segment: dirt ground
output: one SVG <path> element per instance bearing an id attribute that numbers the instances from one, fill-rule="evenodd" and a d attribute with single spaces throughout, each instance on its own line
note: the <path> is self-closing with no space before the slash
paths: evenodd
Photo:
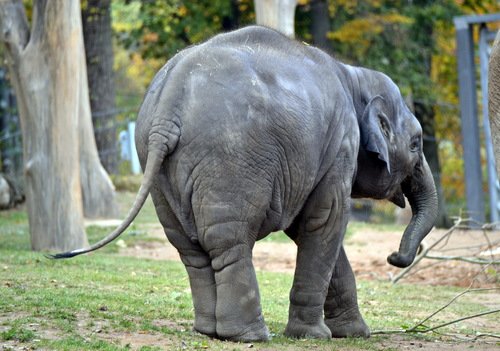
<path id="1" fill-rule="evenodd" d="M 390 280 L 402 270 L 387 264 L 386 257 L 391 253 L 397 250 L 402 233 L 387 231 L 380 231 L 370 228 L 355 232 L 346 240 L 345 248 L 355 274 L 358 279 L 376 280 Z M 472 283 L 474 287 L 498 287 L 498 276 L 490 271 L 496 267 L 491 266 L 484 272 L 484 265 L 455 260 L 441 260 L 424 258 L 411 272 L 400 281 L 430 285 L 443 285 L 467 287 Z M 462 256 L 466 259 L 493 259 L 500 260 L 500 231 L 488 231 L 455 229 L 448 238 L 428 253 L 433 256 L 449 257 Z M 292 241 L 288 243 L 266 242 L 257 242 L 253 251 L 253 261 L 257 270 L 293 273 L 295 268 L 296 246 Z M 155 228 L 149 233 L 162 241 L 145 242 L 136 246 L 121 248 L 120 254 L 162 260 L 180 260 L 175 248 L 168 243 L 161 228 Z M 425 239 L 426 246 L 430 246 L 449 231 L 435 229 Z M 492 246 L 491 250 L 487 250 L 488 246 Z"/>
<path id="2" fill-rule="evenodd" d="M 402 271 L 389 265 L 386 260 L 387 255 L 397 250 L 402 232 L 380 231 L 367 227 L 361 231 L 354 232 L 345 243 L 346 251 L 358 280 L 390 280 Z M 463 287 L 499 287 L 497 266 L 490 265 L 485 269 L 484 265 L 475 264 L 458 260 L 440 260 L 424 258 L 417 266 L 400 280 L 405 282 L 430 285 L 449 285 Z M 441 238 L 448 233 L 444 230 L 433 230 L 424 241 L 427 248 L 437 241 L 441 241 L 427 255 L 446 257 L 460 256 L 470 260 L 500 260 L 500 231 L 490 231 L 454 229 L 445 241 Z M 500 345 L 493 339 L 464 342 L 456 339 L 441 339 L 435 342 L 419 340 L 398 335 L 390 335 L 374 347 L 378 350 L 390 349 L 403 350 L 500 350 Z M 293 273 L 295 267 L 296 247 L 293 243 L 257 242 L 254 249 L 254 264 L 257 270 Z M 178 252 L 164 238 L 163 232 L 159 227 L 149 232 L 163 241 L 146 242 L 132 247 L 122 247 L 120 254 L 161 260 L 179 260 Z M 498 308 L 500 293 L 494 293 L 491 298 L 491 308 Z M 134 336 L 127 336 L 128 342 L 134 345 Z M 257 350 L 268 350 L 258 345 Z"/>
<path id="3" fill-rule="evenodd" d="M 355 231 L 345 242 L 346 251 L 358 280 L 390 280 L 402 271 L 386 263 L 386 257 L 398 248 L 402 232 L 379 230 L 364 225 L 362 230 Z M 457 260 L 440 260 L 424 258 L 402 281 L 415 284 L 436 285 L 449 285 L 463 287 L 490 287 L 499 288 L 498 265 L 485 266 Z M 445 241 L 441 239 L 447 232 L 443 230 L 433 230 L 425 240 L 427 248 L 437 241 L 442 242 L 430 251 L 428 255 L 444 257 L 458 256 L 470 260 L 500 260 L 500 231 L 477 231 L 454 229 Z M 98 334 L 101 339 L 113 342 L 132 350 L 156 346 L 166 350 L 189 350 L 212 349 L 213 340 L 208 339 L 202 345 L 187 344 L 181 339 L 157 333 L 104 331 L 107 321 L 93 321 L 94 328 L 89 329 L 89 316 L 82 315 L 78 326 L 79 334 L 86 338 Z M 381 337 L 373 345 L 373 350 L 403 350 L 414 351 L 418 350 L 461 351 L 471 350 L 486 351 L 500 350 L 499 340 L 491 337 L 479 337 L 474 341 L 460 339 L 456 336 L 439 335 L 432 340 L 411 335 L 407 336 L 395 334 Z M 254 264 L 257 270 L 293 273 L 295 268 L 296 246 L 291 242 L 257 242 L 254 249 Z M 159 240 L 146 240 L 128 248 L 123 241 L 117 240 L 121 255 L 125 255 L 160 260 L 179 260 L 178 253 L 166 240 L 162 229 L 158 226 L 145 228 L 149 235 Z M 221 349 L 236 350 L 252 349 L 264 351 L 274 350 L 267 344 L 237 344 L 228 342 L 223 344 Z M 29 326 L 40 335 L 48 339 L 59 338 L 58 331 L 45 329 L 42 321 Z M 179 324 L 169 321 L 155 321 L 159 325 L 183 332 L 188 332 L 186 325 L 190 325 L 191 321 Z M 488 301 L 481 301 L 491 309 L 499 309 L 500 291 L 488 294 Z M 488 326 L 488 330 L 495 329 L 500 333 L 500 323 L 482 320 L 478 318 L 467 322 Z M 14 343 L 8 342 L 0 346 L 0 350 L 25 350 Z M 299 343 L 279 349 L 290 351 L 303 350 Z M 103 224 L 112 227 L 117 223 L 108 222 Z M 338 348 L 332 340 L 332 350 Z M 2 316 L 8 320 L 11 316 Z M 220 341 L 217 348 L 221 348 Z M 339 348 L 345 351 L 349 349 Z"/>

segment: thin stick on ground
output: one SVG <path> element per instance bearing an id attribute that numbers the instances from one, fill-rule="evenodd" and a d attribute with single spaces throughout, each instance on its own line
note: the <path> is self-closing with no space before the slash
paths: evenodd
<path id="1" fill-rule="evenodd" d="M 475 314 L 466 316 L 431 327 L 424 326 L 424 324 L 452 304 L 459 298 L 466 294 L 473 292 L 482 292 L 487 291 L 500 290 L 500 287 L 490 288 L 478 288 L 472 289 L 475 279 L 473 280 L 467 289 L 458 294 L 440 308 L 433 312 L 422 320 L 410 328 L 405 329 L 385 330 L 378 330 L 372 331 L 372 335 L 393 334 L 424 333 L 427 333 L 466 320 L 500 312 L 500 309 L 496 309 L 485 311 Z M 495 338 L 500 338 L 500 335 L 492 334 L 480 334 L 485 337 L 487 336 Z M 482 268 L 482 271 L 486 270 L 491 263 Z"/>
<path id="2" fill-rule="evenodd" d="M 422 333 L 427 333 L 462 321 L 479 317 L 500 312 L 500 309 L 494 309 L 463 317 L 447 322 L 438 325 L 433 327 L 426 327 L 419 323 L 412 327 L 408 329 L 404 329 L 384 330 L 375 330 L 370 333 L 373 335 L 398 334 Z M 483 334 L 486 335 L 491 336 L 496 338 L 500 338 L 500 335 L 492 334 Z"/>
<path id="3" fill-rule="evenodd" d="M 459 298 L 464 295 L 472 292 L 485 291 L 498 290 L 498 288 L 483 288 L 471 289 L 470 285 L 469 288 L 453 297 L 450 301 L 434 312 L 424 319 L 408 330 L 408 332 L 416 331 L 419 327 L 423 326 L 425 322 L 426 322 L 449 306 Z"/>

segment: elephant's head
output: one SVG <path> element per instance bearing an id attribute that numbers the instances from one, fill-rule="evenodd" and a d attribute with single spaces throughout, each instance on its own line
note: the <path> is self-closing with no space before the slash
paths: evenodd
<path id="1" fill-rule="evenodd" d="M 418 121 L 406 105 L 398 88 L 391 79 L 382 73 L 363 69 L 356 69 L 357 80 L 359 84 L 358 94 L 354 98 L 355 106 L 361 134 L 357 171 L 352 191 L 352 198 L 366 197 L 377 199 L 388 199 L 400 207 L 405 207 L 404 195 L 408 200 L 412 209 L 412 218 L 403 235 L 399 250 L 388 257 L 388 263 L 398 267 L 407 267 L 413 262 L 421 241 L 433 227 L 438 211 L 438 201 L 433 177 L 422 150 L 422 129 Z"/>

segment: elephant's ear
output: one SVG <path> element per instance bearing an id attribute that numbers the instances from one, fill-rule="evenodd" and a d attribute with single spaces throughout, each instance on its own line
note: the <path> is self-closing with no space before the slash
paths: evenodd
<path id="1" fill-rule="evenodd" d="M 377 154 L 379 160 L 383 161 L 386 165 L 388 172 L 391 172 L 388 147 L 388 143 L 391 138 L 392 132 L 389 120 L 382 110 L 385 103 L 384 98 L 379 95 L 377 95 L 370 100 L 366 106 L 362 116 L 360 125 L 361 137 L 361 145 L 366 151 Z"/>

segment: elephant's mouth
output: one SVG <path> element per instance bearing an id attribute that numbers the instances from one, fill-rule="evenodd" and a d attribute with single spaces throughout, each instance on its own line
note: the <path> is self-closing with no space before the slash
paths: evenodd
<path id="1" fill-rule="evenodd" d="M 394 180 L 384 186 L 380 186 L 380 189 L 384 189 L 381 192 L 381 196 L 377 199 L 387 199 L 403 209 L 405 206 L 405 198 L 401 186 L 402 181 Z"/>

